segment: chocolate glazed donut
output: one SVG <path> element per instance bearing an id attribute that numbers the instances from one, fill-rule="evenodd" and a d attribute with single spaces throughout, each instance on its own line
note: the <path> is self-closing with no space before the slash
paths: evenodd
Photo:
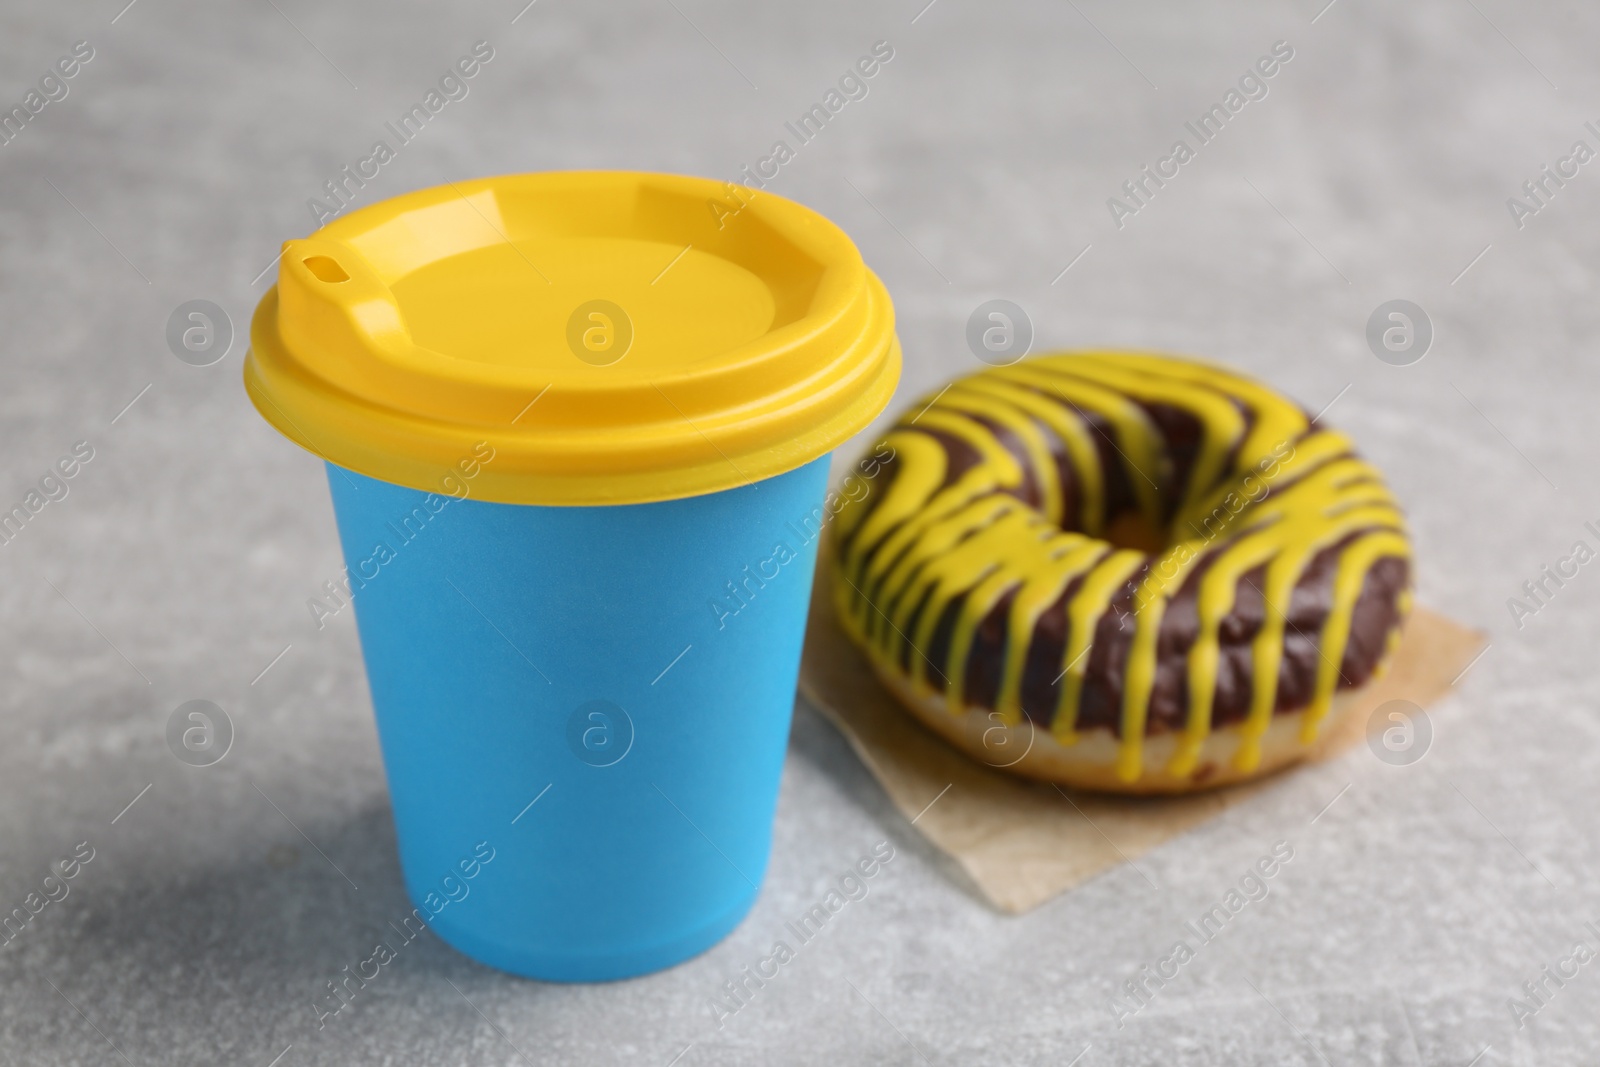
<path id="1" fill-rule="evenodd" d="M 925 723 L 990 764 L 1061 783 L 1124 792 L 1178 792 L 1255 777 L 1307 755 L 1348 703 L 1347 695 L 1386 668 L 1410 605 L 1411 550 L 1402 513 L 1378 471 L 1355 453 L 1348 438 L 1313 421 L 1300 406 L 1242 375 L 1218 366 L 1148 354 L 1098 352 L 1052 354 L 960 379 L 888 433 L 893 454 L 868 497 L 838 517 L 833 595 L 844 627 L 892 691 Z"/>

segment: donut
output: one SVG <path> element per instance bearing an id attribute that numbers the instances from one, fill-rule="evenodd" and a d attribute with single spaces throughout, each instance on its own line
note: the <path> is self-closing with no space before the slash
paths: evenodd
<path id="1" fill-rule="evenodd" d="M 1094 351 L 1050 354 L 969 375 L 914 406 L 876 447 L 877 474 L 835 520 L 831 593 L 839 622 L 889 690 L 923 723 L 981 760 L 1018 774 L 1080 788 L 1129 793 L 1181 793 L 1253 779 L 1303 758 L 1336 728 L 1362 686 L 1386 670 L 1411 604 L 1411 546 L 1403 514 L 1379 470 L 1356 454 L 1350 440 L 1274 390 L 1223 366 L 1158 354 Z"/>

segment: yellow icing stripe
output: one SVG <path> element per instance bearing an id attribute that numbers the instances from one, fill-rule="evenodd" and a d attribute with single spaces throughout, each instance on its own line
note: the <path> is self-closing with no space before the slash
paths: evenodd
<path id="1" fill-rule="evenodd" d="M 942 407 L 971 415 L 986 417 L 997 423 L 1010 427 L 1022 443 L 1029 456 L 1029 468 L 1041 492 L 1041 511 L 1046 515 L 1059 515 L 1063 507 L 1059 473 L 1047 446 L 1030 419 L 1016 419 L 1016 410 L 1009 405 L 997 402 L 979 392 L 957 384 L 941 400 Z"/>
<path id="2" fill-rule="evenodd" d="M 970 591 L 968 604 L 957 621 L 944 674 L 951 693 L 958 698 L 964 681 L 965 647 L 970 647 L 971 633 L 1011 578 L 1002 559 L 1003 545 L 1018 534 L 1036 527 L 1037 516 L 1018 507 L 1000 516 L 996 522 L 928 561 L 914 583 L 902 592 L 895 586 L 902 629 L 910 626 L 910 615 L 928 592 L 918 628 L 918 647 L 927 648 L 937 621 L 951 597 Z M 979 583 L 997 572 L 1001 582 L 981 589 L 986 600 L 977 596 Z"/>
<path id="3" fill-rule="evenodd" d="M 1004 593 L 1016 583 L 1015 577 L 1003 570 L 997 570 L 980 580 L 967 594 L 966 606 L 952 633 L 948 659 L 949 669 L 945 697 L 951 714 L 959 714 L 965 710 L 966 669 L 977 626 L 989 613 Z M 947 599 L 940 602 L 939 609 L 928 611 L 928 618 L 935 621 L 942 612 Z M 927 630 L 931 639 L 932 626 L 931 622 Z"/>
<path id="4" fill-rule="evenodd" d="M 1088 360 L 1103 363 L 1125 363 L 1156 374 L 1162 374 L 1203 388 L 1220 387 L 1254 410 L 1257 422 L 1242 444 L 1241 451 L 1245 457 L 1264 457 L 1280 442 L 1294 439 L 1306 431 L 1309 424 L 1307 416 L 1299 406 L 1266 387 L 1238 374 L 1194 362 L 1133 354 L 1113 356 L 1089 356 Z"/>
<path id="5" fill-rule="evenodd" d="M 1025 383 L 1054 393 L 1063 401 L 1083 411 L 1098 415 L 1112 426 L 1111 443 L 1121 458 L 1142 513 L 1153 522 L 1160 520 L 1156 483 L 1164 477 L 1167 464 L 1156 444 L 1160 437 L 1159 430 L 1144 411 L 1127 397 L 1106 386 L 1062 373 L 1048 361 L 1020 363 L 996 370 L 1001 377 Z"/>
<path id="6" fill-rule="evenodd" d="M 1320 656 L 1316 689 L 1303 721 L 1301 742 L 1308 744 L 1315 740 L 1318 729 L 1330 710 L 1332 697 L 1339 681 L 1339 669 L 1345 654 L 1354 607 L 1369 568 L 1381 557 L 1391 556 L 1409 560 L 1410 548 L 1405 536 L 1395 532 L 1383 532 L 1363 539 L 1346 551 L 1335 578 L 1333 593 L 1333 605 L 1319 642 Z M 1410 596 L 1403 596 L 1400 605 L 1402 618 L 1409 612 Z"/>
<path id="7" fill-rule="evenodd" d="M 1064 744 L 1075 740 L 1077 712 L 1093 634 L 1113 595 L 1145 564 L 1147 557 L 1142 553 L 1130 550 L 1118 550 L 1098 564 L 1086 577 L 1068 606 L 1068 639 L 1064 649 L 1060 701 L 1052 728 L 1053 734 Z"/>
<path id="8" fill-rule="evenodd" d="M 869 572 L 867 578 L 887 619 L 902 631 L 909 623 L 909 617 L 924 590 L 937 581 L 940 575 L 938 565 L 956 546 L 966 543 L 970 554 L 974 535 L 987 526 L 1019 511 L 1019 505 L 1008 497 L 982 497 L 956 514 L 934 524 L 927 532 L 917 552 L 905 554 L 880 582 L 875 580 L 876 572 Z M 890 634 L 882 633 L 880 637 L 887 642 Z M 991 556 L 988 561 L 992 566 L 998 558 Z M 920 579 L 914 585 L 908 584 L 920 575 Z"/>
<path id="9" fill-rule="evenodd" d="M 896 534 L 908 533 L 903 523 L 909 518 L 922 518 L 945 513 L 976 496 L 1021 485 L 1023 471 L 1011 455 L 980 425 L 963 416 L 930 408 L 920 415 L 920 427 L 947 433 L 964 441 L 979 454 L 980 461 L 949 485 L 947 457 L 944 446 L 935 438 L 912 427 L 901 427 L 890 437 L 902 450 L 902 464 L 917 474 L 904 491 L 900 491 L 905 472 L 897 476 L 888 491 L 888 499 L 881 501 L 876 510 L 886 512 L 884 524 Z M 854 540 L 848 562 L 856 562 L 869 544 L 878 541 L 865 535 Z M 931 480 L 920 470 L 924 466 L 938 469 L 938 478 Z M 934 462 L 930 449 L 938 454 Z"/>
<path id="10" fill-rule="evenodd" d="M 942 488 L 946 471 L 946 452 L 935 439 L 924 434 L 896 430 L 884 438 L 893 449 L 900 467 L 886 488 L 873 487 L 867 508 L 845 508 L 844 517 L 850 525 L 841 526 L 838 532 L 842 543 L 848 535 L 848 552 L 841 562 L 847 573 L 855 570 L 863 554 L 894 528 L 904 515 L 918 511 Z M 879 499 L 872 500 L 874 492 Z"/>
<path id="11" fill-rule="evenodd" d="M 1304 568 L 1314 553 L 1337 542 L 1352 532 L 1393 520 L 1396 516 L 1391 509 L 1373 508 L 1349 513 L 1325 527 L 1284 531 L 1295 541 L 1284 545 L 1268 569 L 1263 594 L 1265 617 L 1252 646 L 1252 704 L 1247 718 L 1241 729 L 1241 744 L 1235 760 L 1240 770 L 1253 770 L 1260 760 L 1260 741 L 1269 726 L 1275 707 L 1292 595 Z"/>
<path id="12" fill-rule="evenodd" d="M 1210 733 L 1220 651 L 1220 627 L 1223 619 L 1233 611 L 1237 587 L 1242 576 L 1266 562 L 1276 547 L 1270 537 L 1255 537 L 1248 543 L 1239 543 L 1217 557 L 1202 578 L 1196 601 L 1199 632 L 1187 659 L 1189 708 L 1186 726 L 1168 770 L 1174 776 L 1185 777 L 1193 771 L 1206 738 Z"/>
<path id="13" fill-rule="evenodd" d="M 1188 409 L 1207 428 L 1186 489 L 1185 499 L 1179 503 L 1179 511 L 1191 504 L 1202 488 L 1211 486 L 1221 474 L 1229 451 L 1244 437 L 1245 421 L 1236 403 L 1223 393 L 1195 388 L 1193 384 L 1142 373 L 1122 365 L 1101 363 L 1096 366 L 1098 376 L 1138 399 Z"/>
<path id="14" fill-rule="evenodd" d="M 973 392 L 981 392 L 1007 402 L 1048 426 L 1062 442 L 1067 451 L 1071 467 L 1077 479 L 1079 513 L 1073 517 L 1075 527 L 1085 534 L 1098 534 L 1104 527 L 1104 493 L 1097 451 L 1089 429 L 1077 414 L 1054 400 L 996 377 L 981 375 L 966 379 L 964 385 Z M 1050 463 L 1054 484 L 1061 486 L 1060 475 L 1052 456 Z M 1059 516 L 1065 512 L 1063 505 L 1048 514 Z"/>
<path id="15" fill-rule="evenodd" d="M 1336 433 L 1320 432 L 1313 436 L 1299 440 L 1253 464 L 1247 462 L 1245 471 L 1228 480 L 1200 499 L 1190 512 L 1177 516 L 1173 528 L 1175 536 L 1209 538 L 1231 531 L 1218 528 L 1219 519 L 1225 527 L 1234 521 L 1241 509 L 1250 509 L 1245 521 L 1252 521 L 1269 513 L 1253 505 L 1276 497 L 1280 500 L 1303 481 L 1330 465 L 1348 462 L 1356 466 L 1345 469 L 1371 472 L 1370 466 L 1351 455 L 1349 440 Z M 1238 527 L 1232 527 L 1231 532 L 1238 533 Z"/>
<path id="16" fill-rule="evenodd" d="M 1014 638 L 1007 643 L 1000 691 L 994 705 L 1004 725 L 1018 725 L 1022 720 L 1021 683 L 1029 641 L 1025 635 L 1031 635 L 1042 613 L 1057 600 L 1073 579 L 1085 573 L 1111 550 L 1105 543 L 1086 538 L 1077 538 L 1075 543 L 1060 545 L 1050 563 L 1026 575 L 1013 601 L 1008 622 L 1008 633 Z"/>

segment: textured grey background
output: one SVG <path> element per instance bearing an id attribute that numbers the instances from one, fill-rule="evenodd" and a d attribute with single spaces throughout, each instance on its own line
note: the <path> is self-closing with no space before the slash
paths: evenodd
<path id="1" fill-rule="evenodd" d="M 1600 564 L 1587 567 L 1519 630 L 1505 601 L 1600 519 L 1594 452 L 1593 272 L 1600 163 L 1585 168 L 1520 232 L 1504 201 L 1600 118 L 1600 15 L 1578 1 L 1454 0 L 1153 4 L 920 1 L 762 5 L 676 0 L 610 5 L 505 2 L 211 5 L 100 0 L 7 7 L 0 19 L 0 99 L 8 107 L 79 38 L 97 55 L 0 158 L 0 500 L 8 506 L 79 438 L 96 457 L 0 556 L 0 912 L 17 906 L 77 841 L 97 849 L 70 891 L 0 951 L 0 1061 L 44 1064 L 401 1064 L 871 1062 L 1151 1064 L 1590 1063 L 1600 1038 L 1600 963 L 1590 963 L 1520 1030 L 1507 1004 L 1598 920 L 1593 635 L 1600 618 Z M 479 38 L 493 43 L 495 60 L 370 187 L 363 200 L 480 174 L 590 165 L 730 175 L 755 159 L 877 39 L 890 40 L 896 57 L 774 184 L 841 222 L 895 295 L 908 362 L 897 406 L 973 367 L 962 329 L 979 301 L 1005 296 L 1030 310 L 1041 346 L 1105 343 L 1211 354 L 1258 372 L 1351 431 L 1389 472 L 1415 520 L 1422 600 L 1491 630 L 1493 646 L 1436 713 L 1434 747 L 1419 764 L 1394 769 L 1364 752 L 1284 779 L 1250 804 L 1019 919 L 993 913 L 905 826 L 830 727 L 800 706 L 780 804 L 774 862 L 756 912 L 715 951 L 667 973 L 608 986 L 560 987 L 507 978 L 426 939 L 319 1033 L 309 1000 L 405 909 L 371 716 L 349 613 L 318 635 L 304 602 L 340 565 L 322 472 L 251 412 L 238 379 L 243 343 L 209 369 L 180 364 L 162 338 L 167 315 L 185 299 L 217 300 L 242 331 L 280 240 L 311 228 L 306 202 Z M 871 890 L 719 1031 L 706 1004 L 853 860 L 887 836 L 900 852 Z M 1140 1014 L 1118 1029 L 1109 999 L 1279 839 L 1297 849 L 1266 901 L 1252 905 Z M 1296 56 L 1231 125 L 1120 231 L 1104 202 L 1280 38 Z M 239 731 L 228 759 L 203 771 L 180 764 L 162 740 L 168 713 L 197 696 L 222 703 Z M 1428 310 L 1438 337 L 1422 363 L 1391 368 L 1367 351 L 1363 325 L 1378 303 L 1403 296 Z"/>

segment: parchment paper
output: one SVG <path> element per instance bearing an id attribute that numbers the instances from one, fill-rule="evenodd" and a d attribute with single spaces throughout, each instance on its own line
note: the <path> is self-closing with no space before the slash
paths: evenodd
<path id="1" fill-rule="evenodd" d="M 1006 913 L 1021 914 L 1109 868 L 1135 858 L 1255 794 L 1262 782 L 1171 798 L 1128 798 L 1069 790 L 1007 774 L 974 760 L 919 724 L 878 681 L 867 661 L 837 625 L 832 604 L 830 555 L 824 543 L 819 554 L 800 680 L 800 691 L 839 728 L 899 810 L 930 841 L 962 866 L 990 902 Z M 1405 699 L 1423 707 L 1442 696 L 1485 645 L 1484 635 L 1419 606 L 1412 613 L 1389 673 L 1366 687 L 1338 728 L 1326 735 L 1306 762 L 1329 760 L 1362 740 L 1373 709 L 1392 699 Z"/>

